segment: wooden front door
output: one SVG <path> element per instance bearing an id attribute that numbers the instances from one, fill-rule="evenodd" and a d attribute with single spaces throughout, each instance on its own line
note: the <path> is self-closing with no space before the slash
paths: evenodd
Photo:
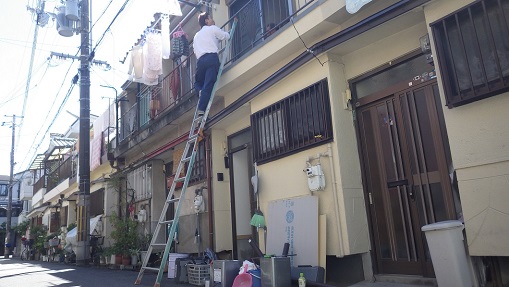
<path id="1" fill-rule="evenodd" d="M 376 265 L 375 272 L 385 274 L 404 274 L 434 277 L 431 260 L 427 248 L 425 236 L 421 230 L 422 225 L 455 218 L 455 214 L 448 171 L 450 161 L 449 150 L 437 84 L 435 79 L 403 90 L 397 87 L 385 92 L 363 98 L 363 104 L 356 111 L 363 169 L 364 190 L 368 202 L 375 261 Z"/>

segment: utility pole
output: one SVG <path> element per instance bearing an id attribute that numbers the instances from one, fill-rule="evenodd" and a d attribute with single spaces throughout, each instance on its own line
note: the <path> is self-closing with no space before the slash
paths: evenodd
<path id="1" fill-rule="evenodd" d="M 90 257 L 89 248 L 90 224 L 90 206 L 89 202 L 90 198 L 90 61 L 90 43 L 89 0 L 81 0 L 81 29 L 80 66 L 79 70 L 80 78 L 80 112 L 79 135 L 79 186 L 77 234 L 78 248 L 82 248 L 83 254 L 77 251 L 76 263 L 80 265 L 88 265 Z"/>
<path id="2" fill-rule="evenodd" d="M 10 258 L 11 252 L 11 248 L 13 244 L 11 241 L 11 232 L 12 210 L 12 203 L 13 181 L 14 159 L 15 137 L 16 115 L 12 115 L 12 123 L 11 121 L 12 136 L 10 164 L 10 176 L 9 180 L 8 201 L 7 211 L 6 232 L 4 258 Z M 6 124 L 4 122 L 2 125 Z"/>

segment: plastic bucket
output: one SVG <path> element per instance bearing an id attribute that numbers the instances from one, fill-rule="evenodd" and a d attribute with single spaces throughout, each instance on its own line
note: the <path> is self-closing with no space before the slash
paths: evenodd
<path id="1" fill-rule="evenodd" d="M 252 285 L 252 277 L 250 274 L 246 273 L 242 273 L 242 274 L 237 275 L 233 283 L 232 287 L 251 287 Z"/>
<path id="2" fill-rule="evenodd" d="M 259 269 L 254 269 L 256 270 L 251 270 L 247 272 L 252 276 L 252 286 L 255 287 L 261 287 L 261 270 Z"/>

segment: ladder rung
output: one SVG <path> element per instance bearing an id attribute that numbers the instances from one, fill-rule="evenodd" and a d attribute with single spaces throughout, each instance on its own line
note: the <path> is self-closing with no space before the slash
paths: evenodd
<path id="1" fill-rule="evenodd" d="M 171 224 L 175 221 L 173 220 L 168 220 L 164 221 L 161 221 L 160 224 Z"/>
<path id="2" fill-rule="evenodd" d="M 181 162 L 189 162 L 191 158 L 192 157 L 188 157 L 181 159 Z"/>
<path id="3" fill-rule="evenodd" d="M 174 182 L 183 182 L 184 181 L 186 177 L 181 177 L 174 179 Z"/>
<path id="4" fill-rule="evenodd" d="M 161 247 L 165 247 L 166 245 L 166 243 L 152 243 L 151 246 Z"/>
<path id="5" fill-rule="evenodd" d="M 180 199 L 180 197 L 176 197 L 178 198 L 174 198 L 167 201 L 169 203 L 174 203 L 179 201 Z"/>
<path id="6" fill-rule="evenodd" d="M 144 269 L 154 271 L 159 271 L 159 267 L 150 267 L 144 266 L 146 267 L 141 267 Z"/>

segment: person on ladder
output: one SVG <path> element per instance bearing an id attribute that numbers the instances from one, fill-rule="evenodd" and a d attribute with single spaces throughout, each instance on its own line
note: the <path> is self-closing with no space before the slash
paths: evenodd
<path id="1" fill-rule="evenodd" d="M 198 17 L 199 24 L 201 28 L 194 36 L 193 45 L 194 53 L 197 59 L 197 67 L 195 77 L 195 89 L 201 91 L 198 106 L 197 115 L 202 116 L 207 108 L 220 66 L 220 61 L 218 55 L 220 41 L 230 38 L 230 34 L 217 27 L 211 15 L 207 12 L 201 12 Z"/>

